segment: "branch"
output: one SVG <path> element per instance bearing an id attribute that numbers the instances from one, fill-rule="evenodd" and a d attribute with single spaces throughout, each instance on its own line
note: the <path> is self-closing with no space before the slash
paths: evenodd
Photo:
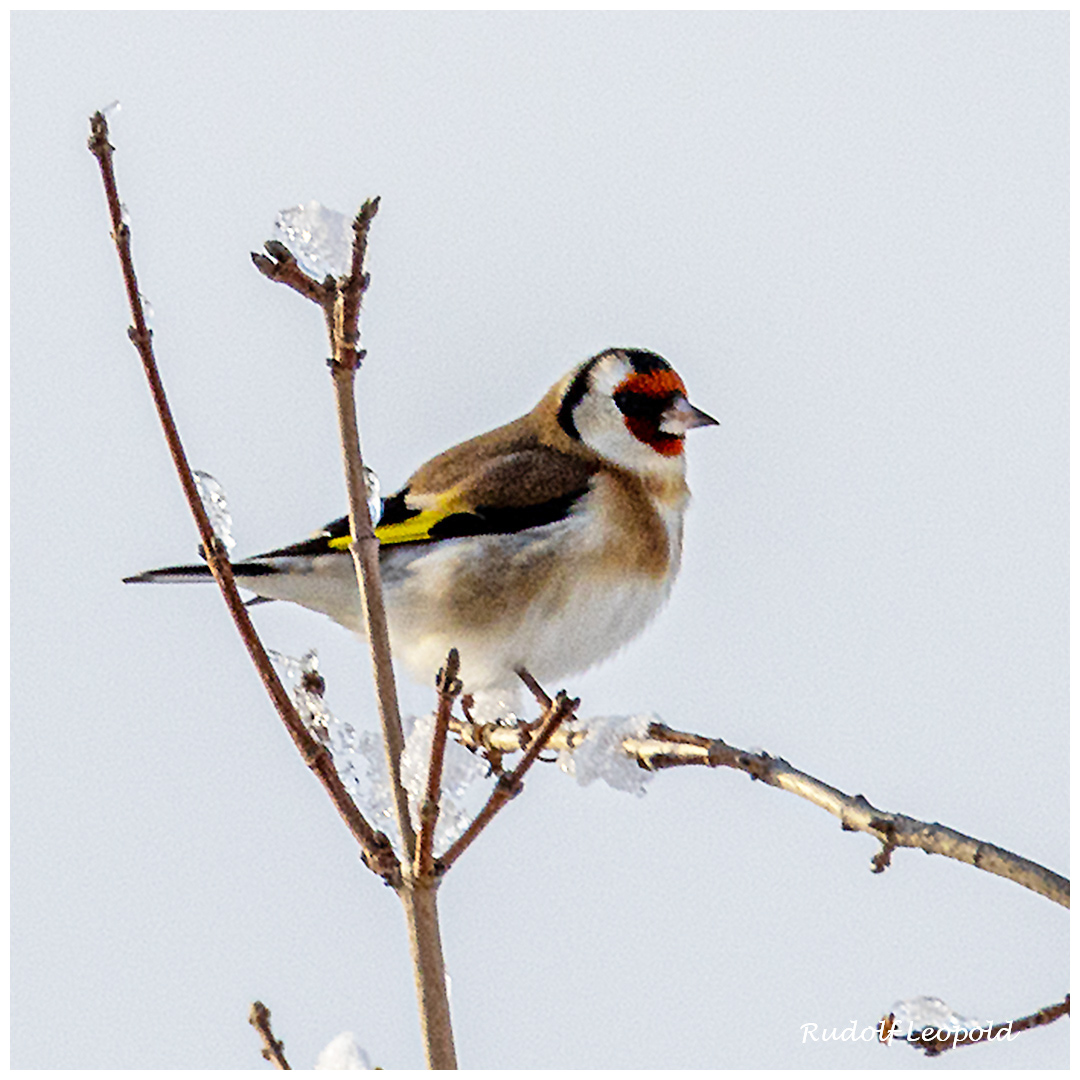
<path id="1" fill-rule="evenodd" d="M 265 242 L 265 249 L 271 257 L 255 252 L 251 253 L 252 260 L 257 269 L 270 280 L 287 285 L 307 298 L 322 306 L 332 302 L 333 287 L 332 280 L 321 283 L 316 281 L 299 268 L 295 258 L 286 245 L 279 241 L 273 240 Z"/>
<path id="2" fill-rule="evenodd" d="M 886 1042 L 894 1038 L 922 1051 L 930 1058 L 961 1046 L 976 1045 L 1003 1038 L 1010 1038 L 1024 1031 L 1049 1024 L 1066 1015 L 1070 1015 L 1070 998 L 1068 994 L 1063 1001 L 1040 1010 L 1033 1014 L 1015 1020 L 966 1031 L 951 1031 L 930 1026 L 902 1035 L 895 1034 L 893 1030 L 895 1014 L 890 1013 L 883 1022 L 881 1042 Z"/>
<path id="3" fill-rule="evenodd" d="M 907 846 L 954 859 L 1015 882 L 1067 908 L 1071 901 L 1069 880 L 1014 853 L 936 823 L 928 823 L 903 815 L 879 810 L 861 795 L 851 796 L 764 752 L 755 755 L 728 745 L 721 740 L 671 729 L 661 724 L 651 724 L 646 738 L 626 738 L 622 749 L 644 769 L 652 771 L 684 765 L 723 766 L 745 772 L 755 779 L 804 798 L 839 818 L 845 830 L 869 833 L 883 845 L 874 861 L 874 873 L 886 869 L 893 849 Z M 529 745 L 530 725 L 481 724 L 453 718 L 450 728 L 465 747 L 511 754 Z M 552 734 L 547 745 L 554 750 L 572 750 L 584 740 L 588 732 L 559 730 Z"/>
<path id="4" fill-rule="evenodd" d="M 372 222 L 379 209 L 380 199 L 376 197 L 365 201 L 353 223 L 354 237 L 350 274 L 345 280 L 340 291 L 340 313 L 335 329 L 340 352 L 335 353 L 336 361 L 355 370 L 363 356 L 362 351 L 358 352 L 359 336 L 359 317 L 363 296 L 370 283 L 370 275 L 365 272 L 368 233 Z"/>
<path id="5" fill-rule="evenodd" d="M 372 828 L 357 808 L 341 782 L 328 750 L 316 741 L 301 720 L 289 696 L 277 676 L 238 593 L 227 553 L 214 533 L 201 500 L 169 406 L 152 347 L 152 335 L 147 326 L 131 252 L 130 229 L 123 219 L 112 161 L 113 148 L 108 140 L 108 128 L 104 115 L 98 111 L 91 119 L 91 135 L 88 146 L 100 165 L 112 226 L 112 236 L 117 249 L 134 324 L 128 333 L 139 354 L 164 433 L 187 503 L 196 523 L 208 565 L 217 582 L 235 624 L 273 704 L 303 758 L 322 783 L 343 820 L 362 847 L 364 862 L 393 885 L 400 879 L 400 867 L 386 836 Z"/>
<path id="6" fill-rule="evenodd" d="M 488 801 L 470 825 L 439 861 L 441 870 L 444 874 L 491 821 L 499 810 L 512 798 L 519 793 L 523 785 L 523 777 L 564 720 L 570 716 L 579 703 L 579 699 L 569 699 L 564 691 L 560 691 L 552 703 L 538 730 L 531 737 L 522 759 L 512 773 L 500 776 Z"/>
<path id="7" fill-rule="evenodd" d="M 393 884 L 405 908 L 428 1068 L 457 1068 L 435 896 L 438 880 L 433 873 L 418 879 L 408 858 L 420 851 L 410 815 L 407 793 L 402 783 L 400 762 L 404 747 L 379 564 L 379 542 L 374 533 L 369 510 L 355 406 L 355 373 L 365 353 L 359 347 L 359 312 L 370 278 L 364 270 L 368 232 L 379 205 L 378 198 L 366 201 L 354 221 L 354 239 L 350 275 L 340 281 L 329 277 L 323 284 L 324 293 L 291 262 L 293 256 L 275 244 L 266 245 L 268 252 L 278 260 L 278 269 L 270 268 L 264 256 L 252 257 L 260 271 L 321 304 L 327 323 L 332 353 L 330 361 L 349 501 L 350 550 L 353 560 L 367 631 L 395 814 L 405 864 L 402 873 Z"/>
<path id="8" fill-rule="evenodd" d="M 299 267 L 292 252 L 280 241 L 269 241 L 265 246 L 270 257 L 252 252 L 253 264 L 269 279 L 284 284 L 323 308 L 332 354 L 329 363 L 332 375 L 349 505 L 350 544 L 371 654 L 379 713 L 393 796 L 395 819 L 405 852 L 414 853 L 417 843 L 400 774 L 400 761 L 404 745 L 379 567 L 379 544 L 372 528 L 355 407 L 355 373 L 365 353 L 359 347 L 359 313 L 371 277 L 364 270 L 368 233 L 379 206 L 379 198 L 366 200 L 353 223 L 354 235 L 350 274 L 339 281 L 331 276 L 319 284 Z"/>
<path id="9" fill-rule="evenodd" d="M 879 840 L 884 848 L 874 860 L 874 872 L 882 872 L 888 864 L 892 850 L 899 847 L 910 847 L 951 858 L 1015 882 L 1067 908 L 1070 903 L 1070 885 L 1067 879 L 1017 854 L 936 823 L 925 822 L 902 814 L 878 810 L 862 794 L 851 796 L 795 768 L 781 758 L 774 758 L 763 752 L 755 755 L 728 746 L 716 739 L 707 747 L 705 764 L 735 768 L 747 772 L 754 778 L 804 798 L 839 818 L 844 830 L 866 832 Z"/>
<path id="10" fill-rule="evenodd" d="M 433 841 L 439 814 L 441 785 L 445 749 L 453 702 L 463 685 L 457 678 L 460 664 L 458 651 L 451 648 L 445 666 L 439 673 L 436 686 L 439 696 L 435 726 L 433 734 L 425 798 L 420 810 L 420 828 L 415 855 L 413 876 L 417 879 L 434 878 Z"/>
<path id="11" fill-rule="evenodd" d="M 259 1034 L 263 1042 L 262 1056 L 273 1063 L 278 1070 L 291 1070 L 284 1054 L 284 1044 L 273 1036 L 270 1021 L 270 1010 L 260 1001 L 255 1001 L 250 1008 L 249 1017 L 249 1022 Z"/>
<path id="12" fill-rule="evenodd" d="M 364 270 L 368 231 L 378 210 L 379 198 L 365 201 L 354 222 L 354 237 L 350 275 L 339 281 L 329 277 L 321 286 L 302 272 L 285 246 L 272 241 L 266 248 L 279 261 L 271 272 L 264 257 L 252 258 L 262 272 L 320 303 L 326 317 L 332 355 L 330 361 L 349 505 L 350 537 L 349 551 L 352 555 L 370 648 L 380 718 L 397 823 L 403 852 L 415 852 L 416 840 L 409 811 L 407 794 L 401 781 L 400 762 L 404 746 L 379 565 L 379 545 L 371 523 L 355 407 L 355 373 L 364 354 L 359 348 L 359 316 L 363 297 L 371 278 Z"/>

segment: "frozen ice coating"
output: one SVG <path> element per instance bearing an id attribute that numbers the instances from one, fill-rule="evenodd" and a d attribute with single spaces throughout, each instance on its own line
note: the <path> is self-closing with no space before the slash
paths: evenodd
<path id="1" fill-rule="evenodd" d="M 343 770 L 350 759 L 346 756 L 348 752 L 343 749 L 340 757 L 335 752 L 335 764 L 357 806 L 368 819 L 374 828 L 387 834 L 400 852 L 391 791 L 381 735 L 366 731 L 357 734 L 353 732 L 354 743 L 351 755 L 352 767 L 352 784 L 346 779 Z"/>
<path id="2" fill-rule="evenodd" d="M 354 738 L 353 749 L 347 755 L 332 748 L 337 768 L 358 806 L 376 828 L 386 833 L 397 844 L 397 830 L 381 735 L 365 732 Z M 438 856 L 464 831 L 470 819 L 476 792 L 481 791 L 475 785 L 487 776 L 487 768 L 485 762 L 464 748 L 451 737 L 447 741 L 443 769 L 440 814 L 434 838 L 434 851 Z M 421 717 L 405 717 L 402 721 L 406 736 L 401 762 L 402 782 L 408 796 L 413 827 L 419 828 L 419 811 L 426 787 L 434 725 L 434 713 Z M 351 784 L 342 771 L 344 766 L 350 769 Z M 487 794 L 484 784 L 482 794 Z"/>
<path id="3" fill-rule="evenodd" d="M 320 281 L 329 275 L 337 277 L 346 275 L 351 267 L 353 235 L 352 220 L 349 216 L 325 207 L 315 200 L 279 212 L 275 225 L 275 235 L 292 253 L 301 269 Z"/>
<path id="4" fill-rule="evenodd" d="M 522 717 L 522 695 L 520 685 L 509 688 L 496 688 L 478 691 L 473 696 L 473 702 L 469 713 L 477 723 L 494 723 L 500 721 L 511 723 Z"/>
<path id="5" fill-rule="evenodd" d="M 381 487 L 379 479 L 374 470 L 364 465 L 364 480 L 370 518 L 373 526 L 377 524 L 381 516 Z"/>
<path id="6" fill-rule="evenodd" d="M 232 535 L 232 519 L 228 509 L 224 488 L 212 475 L 200 470 L 192 470 L 198 492 L 214 533 L 228 552 L 235 546 L 235 540 Z"/>
<path id="7" fill-rule="evenodd" d="M 291 685 L 291 696 L 306 727 L 331 752 L 335 768 L 351 798 L 376 830 L 385 832 L 397 845 L 397 829 L 381 734 L 356 731 L 352 725 L 337 718 L 323 700 L 324 685 L 318 673 L 318 657 L 313 650 L 298 659 L 269 650 L 270 659 L 280 666 Z M 439 855 L 465 830 L 479 797 L 487 796 L 487 785 L 474 786 L 489 774 L 486 763 L 449 737 L 444 757 L 440 816 L 435 834 L 434 851 Z M 401 761 L 402 782 L 407 792 L 414 827 L 419 829 L 419 811 L 426 788 L 434 723 L 434 713 L 418 718 L 404 717 L 405 745 Z"/>
<path id="8" fill-rule="evenodd" d="M 284 669 L 285 679 L 292 683 L 290 693 L 302 721 L 313 736 L 331 752 L 337 772 L 347 790 L 358 804 L 357 793 L 364 785 L 357 768 L 365 762 L 359 750 L 360 741 L 351 725 L 338 720 L 326 704 L 323 697 L 325 687 L 318 673 L 318 657 L 313 649 L 299 659 L 271 650 L 267 650 L 269 658 Z"/>
<path id="9" fill-rule="evenodd" d="M 437 854 L 445 850 L 466 828 L 471 817 L 465 802 L 476 783 L 484 779 L 488 771 L 485 762 L 449 737 L 446 744 L 443 766 L 440 812 L 434 839 L 434 849 Z M 424 798 L 429 770 L 431 747 L 435 724 L 435 713 L 415 719 L 407 736 L 401 763 L 402 782 L 408 795 L 412 820 L 415 827 L 419 829 L 419 810 Z"/>
<path id="10" fill-rule="evenodd" d="M 371 1070 L 370 1060 L 365 1050 L 360 1046 L 352 1032 L 343 1032 L 334 1038 L 319 1054 L 314 1066 L 315 1070 Z"/>
<path id="11" fill-rule="evenodd" d="M 939 998 L 930 996 L 918 996 L 896 1002 L 892 1009 L 896 1026 L 902 1034 L 930 1027 L 940 1030 L 955 1031 L 967 1031 L 988 1026 L 982 1021 L 960 1015 Z"/>
<path id="12" fill-rule="evenodd" d="M 628 738 L 644 738 L 651 723 L 657 722 L 657 717 L 647 714 L 630 717 L 599 717 L 571 721 L 569 731 L 587 731 L 586 739 L 571 751 L 559 751 L 558 760 L 560 768 L 567 774 L 575 777 L 580 785 L 584 786 L 599 779 L 616 789 L 641 796 L 645 794 L 645 784 L 654 776 L 651 772 L 641 769 L 636 760 L 623 749 L 622 742 Z"/>

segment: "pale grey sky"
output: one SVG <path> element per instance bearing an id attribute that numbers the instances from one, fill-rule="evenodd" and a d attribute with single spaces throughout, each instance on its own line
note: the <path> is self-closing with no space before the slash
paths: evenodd
<path id="1" fill-rule="evenodd" d="M 117 98 L 116 163 L 165 381 L 193 463 L 225 484 L 242 554 L 293 541 L 344 511 L 321 317 L 249 265 L 280 209 L 312 199 L 348 212 L 377 193 L 359 406 L 366 453 L 390 491 L 432 453 L 526 411 L 571 366 L 606 345 L 633 344 L 667 355 L 719 427 L 692 438 L 685 564 L 669 607 L 637 643 L 569 685 L 589 716 L 654 711 L 670 724 L 768 751 L 884 808 L 942 822 L 1068 873 L 1068 17 L 1065 13 L 14 14 L 12 18 L 12 1065 L 23 1068 L 263 1068 L 246 1007 L 261 997 L 298 1067 L 347 1029 L 388 1069 L 422 1064 L 403 923 L 396 899 L 363 869 L 347 834 L 280 728 L 213 590 L 123 588 L 123 575 L 193 556 L 196 543 L 136 359 L 95 163 L 85 148 L 88 114 Z M 1068 1024 L 928 1063 L 904 1046 L 802 1043 L 802 1025 L 872 1025 L 898 998 L 935 994 L 966 1015 L 1004 1021 L 1058 1000 L 1068 991 L 1067 913 L 1015 885 L 946 860 L 900 851 L 884 876 L 868 872 L 875 845 L 803 802 L 727 773 L 688 770 L 656 777 L 643 799 L 574 782 L 547 765 L 456 868 L 440 894 L 460 1063 L 471 1068 L 1065 1067 Z M 269 604 L 255 612 L 268 645 L 292 654 L 318 648 L 333 708 L 360 728 L 375 726 L 365 654 L 343 629 L 307 611 Z M 402 680 L 405 710 L 427 710 L 429 690 Z"/>

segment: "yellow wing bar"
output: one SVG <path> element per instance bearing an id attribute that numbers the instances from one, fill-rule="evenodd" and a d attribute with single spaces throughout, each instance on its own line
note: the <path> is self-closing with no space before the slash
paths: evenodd
<path id="1" fill-rule="evenodd" d="M 431 539 L 431 530 L 438 523 L 453 514 L 462 512 L 463 508 L 457 494 L 445 496 L 439 500 L 439 505 L 433 509 L 423 510 L 402 522 L 376 527 L 375 534 L 381 545 L 389 545 L 425 541 Z M 329 541 L 329 548 L 336 550 L 347 550 L 352 541 L 351 536 L 336 537 Z"/>

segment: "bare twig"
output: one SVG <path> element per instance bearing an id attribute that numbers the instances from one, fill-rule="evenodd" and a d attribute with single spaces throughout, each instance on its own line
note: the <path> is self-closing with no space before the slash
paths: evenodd
<path id="1" fill-rule="evenodd" d="M 370 277 L 365 270 L 368 233 L 372 222 L 379 209 L 380 199 L 376 197 L 365 201 L 353 223 L 354 237 L 350 274 L 344 281 L 340 290 L 340 313 L 336 327 L 336 336 L 340 344 L 340 352 L 335 354 L 338 362 L 355 369 L 363 357 L 362 352 L 358 352 L 359 336 L 359 317 L 363 296 L 370 283 Z"/>
<path id="2" fill-rule="evenodd" d="M 423 879 L 432 877 L 434 873 L 433 856 L 433 842 L 439 814 L 440 797 L 444 756 L 453 700 L 461 690 L 461 684 L 457 677 L 460 665 L 458 650 L 451 648 L 445 667 L 440 670 L 437 681 L 438 702 L 424 802 L 420 809 L 420 831 L 418 835 L 414 866 L 414 879 Z"/>
<path id="3" fill-rule="evenodd" d="M 358 429 L 354 394 L 355 374 L 360 360 L 358 319 L 362 298 L 370 279 L 363 269 L 368 230 L 378 208 L 378 199 L 366 201 L 354 221 L 353 273 L 338 285 L 334 306 L 331 367 L 349 501 L 350 543 L 366 624 L 395 811 L 403 852 L 414 852 L 416 841 L 408 806 L 408 798 L 401 781 L 400 762 L 404 747 L 379 563 L 379 546 L 370 517 Z"/>
<path id="4" fill-rule="evenodd" d="M 332 353 L 330 362 L 349 501 L 350 551 L 352 555 L 372 659 L 376 691 L 395 812 L 405 865 L 395 887 L 406 913 L 428 1067 L 442 1069 L 457 1068 L 435 898 L 438 881 L 433 873 L 417 878 L 410 860 L 419 850 L 409 811 L 408 797 L 401 780 L 400 762 L 404 747 L 379 564 L 379 546 L 370 517 L 355 406 L 355 374 L 364 353 L 359 347 L 359 312 L 370 279 L 364 269 L 368 230 L 378 209 L 379 199 L 366 201 L 354 221 L 354 239 L 350 274 L 343 280 L 326 279 L 320 293 L 311 279 L 301 281 L 303 274 L 275 244 L 266 248 L 278 262 L 277 269 L 267 265 L 268 259 L 253 256 L 256 266 L 266 275 L 283 282 L 322 306 L 327 323 Z"/>
<path id="5" fill-rule="evenodd" d="M 272 1031 L 270 1021 L 270 1010 L 260 1001 L 255 1001 L 251 1006 L 249 1014 L 249 1022 L 259 1034 L 263 1043 L 262 1056 L 280 1070 L 291 1070 L 290 1066 L 284 1055 L 284 1044 L 275 1038 Z"/>
<path id="6" fill-rule="evenodd" d="M 291 251 L 277 240 L 265 244 L 269 256 L 252 252 L 253 263 L 264 275 L 291 288 L 323 308 L 331 347 L 331 368 L 349 504 L 350 538 L 349 550 L 353 558 L 372 659 L 377 696 L 393 794 L 395 817 L 405 852 L 415 851 L 415 836 L 408 810 L 408 799 L 400 779 L 400 760 L 404 747 L 382 590 L 378 556 L 379 548 L 370 517 L 355 408 L 355 374 L 364 354 L 359 347 L 359 313 L 370 278 L 364 269 L 368 232 L 379 207 L 378 197 L 365 202 L 355 220 L 350 274 L 339 281 L 330 276 L 318 283 L 301 269 Z"/>
<path id="7" fill-rule="evenodd" d="M 105 117 L 99 111 L 91 119 L 90 149 L 98 161 L 107 198 L 112 227 L 134 324 L 128 334 L 139 353 L 165 437 L 186 498 L 198 529 L 205 557 L 247 650 L 281 718 L 305 762 L 319 778 L 338 811 L 361 846 L 365 862 L 393 885 L 400 879 L 400 866 L 385 835 L 374 830 L 356 807 L 340 780 L 328 750 L 317 742 L 307 730 L 269 660 L 237 590 L 226 551 L 214 533 L 201 500 L 169 406 L 152 347 L 152 335 L 147 326 L 131 252 L 130 229 L 123 220 Z"/>
<path id="8" fill-rule="evenodd" d="M 528 670 L 523 667 L 516 668 L 516 673 L 521 680 L 534 696 L 542 710 L 547 710 L 551 704 L 551 699 L 538 682 L 531 674 Z"/>
<path id="9" fill-rule="evenodd" d="M 686 765 L 734 768 L 768 784 L 804 798 L 839 818 L 845 830 L 865 832 L 875 837 L 884 846 L 872 862 L 876 873 L 884 869 L 895 848 L 909 847 L 955 859 L 1015 882 L 1063 906 L 1070 907 L 1069 880 L 1015 853 L 946 827 L 878 809 L 861 795 L 851 796 L 763 752 L 755 754 L 732 747 L 722 741 L 652 723 L 645 738 L 626 738 L 621 747 L 644 769 L 652 771 Z M 450 728 L 466 747 L 512 753 L 529 746 L 530 724 L 508 725 L 480 724 L 454 718 Z M 554 750 L 571 750 L 586 737 L 587 731 L 555 731 L 547 744 Z"/>
<path id="10" fill-rule="evenodd" d="M 894 1038 L 922 1051 L 929 1057 L 936 1056 L 954 1048 L 988 1043 L 993 1040 L 1015 1036 L 1024 1031 L 1049 1024 L 1070 1013 L 1070 997 L 1068 994 L 1063 1001 L 1040 1010 L 1033 1014 L 1015 1020 L 966 1031 L 951 1031 L 930 1026 L 907 1034 L 896 1034 L 893 1027 L 895 1016 L 891 1013 L 883 1022 L 883 1031 L 888 1033 L 882 1041 Z"/>
<path id="11" fill-rule="evenodd" d="M 868 833 L 880 841 L 885 849 L 875 861 L 874 872 L 882 872 L 893 850 L 902 847 L 915 848 L 957 860 L 1017 883 L 1067 908 L 1070 904 L 1070 887 L 1067 879 L 1010 851 L 961 833 L 948 827 L 877 809 L 862 795 L 851 796 L 795 768 L 781 758 L 774 758 L 765 753 L 749 754 L 715 739 L 707 750 L 707 764 L 734 768 L 747 772 L 754 778 L 804 798 L 839 818 L 844 829 Z"/>
<path id="12" fill-rule="evenodd" d="M 331 283 L 316 281 L 299 268 L 295 258 L 286 245 L 278 241 L 267 241 L 265 247 L 270 257 L 256 252 L 251 253 L 252 262 L 262 274 L 273 281 L 284 284 L 321 306 L 331 303 L 333 288 Z"/>
<path id="13" fill-rule="evenodd" d="M 500 777 L 487 802 L 465 831 L 438 862 L 444 873 L 473 842 L 503 806 L 521 790 L 523 777 L 543 749 L 547 746 L 552 735 L 579 704 L 579 699 L 569 699 L 564 691 L 560 691 L 528 745 L 520 761 L 512 773 Z"/>

